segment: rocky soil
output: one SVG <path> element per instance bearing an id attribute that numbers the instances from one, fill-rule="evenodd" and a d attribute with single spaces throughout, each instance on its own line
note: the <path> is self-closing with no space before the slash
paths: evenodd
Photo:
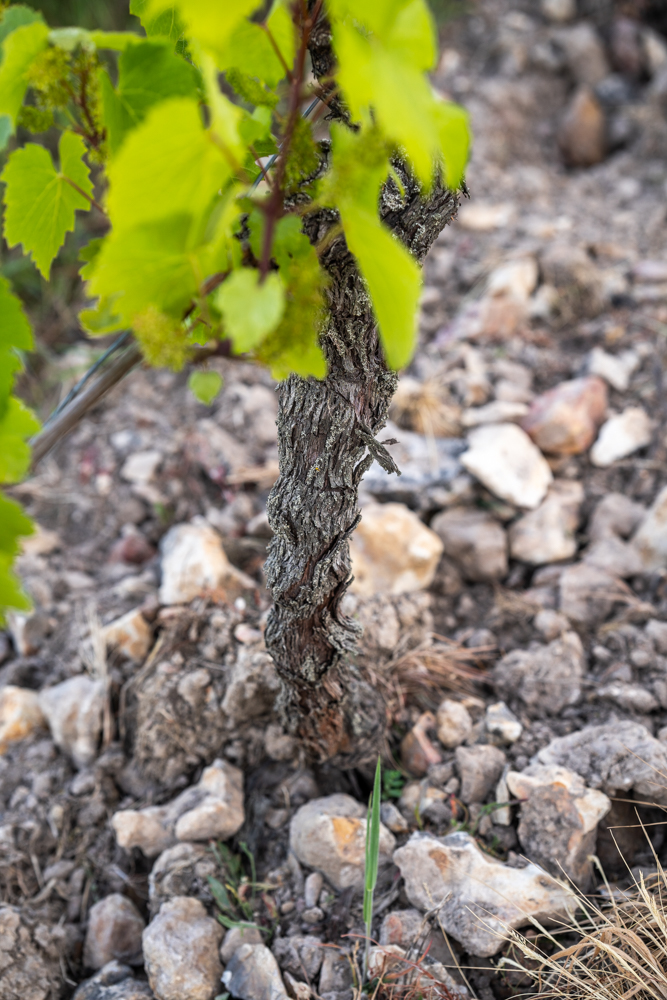
<path id="1" fill-rule="evenodd" d="M 667 28 L 661 4 L 563 0 L 480 0 L 444 27 L 437 88 L 470 109 L 476 144 L 468 176 L 470 196 L 427 260 L 419 353 L 400 383 L 387 436 L 403 475 L 393 478 L 374 465 L 363 482 L 364 518 L 352 541 L 355 581 L 345 602 L 366 629 L 359 658 L 385 693 L 390 714 L 371 971 L 407 970 L 424 997 L 508 998 L 530 989 L 527 979 L 503 966 L 511 928 L 566 918 L 576 890 L 593 893 L 601 883 L 599 862 L 612 886 L 665 860 L 663 815 L 667 800 L 667 275 Z M 243 1000 L 352 1000 L 361 945 L 365 819 L 372 769 L 346 772 L 308 763 L 273 711 L 279 684 L 262 640 L 269 600 L 261 576 L 269 532 L 264 504 L 277 472 L 275 388 L 266 374 L 245 363 L 220 361 L 225 389 L 209 409 L 188 395 L 185 374 L 137 370 L 15 491 L 41 526 L 19 561 L 36 609 L 0 634 L 0 992 L 1 1000 L 212 1000 L 222 994 Z M 79 343 L 51 364 L 64 393 L 91 354 Z M 429 946 L 417 970 L 405 963 Z"/>

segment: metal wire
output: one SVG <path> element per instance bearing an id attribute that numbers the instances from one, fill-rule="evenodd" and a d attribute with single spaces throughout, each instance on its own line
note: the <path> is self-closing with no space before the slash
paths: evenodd
<path id="1" fill-rule="evenodd" d="M 92 376 L 97 372 L 107 359 L 127 342 L 131 334 L 131 331 L 125 331 L 120 335 L 86 372 L 65 397 L 52 412 L 43 424 L 43 428 L 47 427 L 66 407 L 72 400 L 76 398 Z"/>

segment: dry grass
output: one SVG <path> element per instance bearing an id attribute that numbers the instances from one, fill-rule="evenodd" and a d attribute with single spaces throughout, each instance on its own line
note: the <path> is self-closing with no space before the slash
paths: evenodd
<path id="1" fill-rule="evenodd" d="M 627 891 L 610 890 L 608 903 L 596 904 L 587 899 L 579 898 L 579 916 L 573 919 L 571 925 L 560 929 L 578 940 L 566 948 L 553 934 L 542 929 L 541 940 L 545 940 L 549 953 L 515 931 L 512 937 L 525 962 L 505 960 L 505 965 L 522 971 L 534 984 L 538 996 L 546 998 L 567 998 L 577 1000 L 667 1000 L 667 881 L 662 867 L 656 859 L 656 873 L 647 878 L 640 876 Z"/>
<path id="2" fill-rule="evenodd" d="M 473 694 L 486 679 L 485 666 L 498 653 L 495 646 L 467 648 L 444 638 L 437 637 L 440 641 L 411 651 L 389 664 L 386 673 L 386 679 L 394 690 L 400 692 L 401 700 L 408 702 L 413 701 L 422 704 L 439 704 L 444 691 L 461 695 Z"/>
<path id="3" fill-rule="evenodd" d="M 440 378 L 434 377 L 421 382 L 408 378 L 401 379 L 391 405 L 390 416 L 401 427 L 432 437 L 458 437 L 461 433 L 461 407 L 453 401 L 449 389 Z"/>

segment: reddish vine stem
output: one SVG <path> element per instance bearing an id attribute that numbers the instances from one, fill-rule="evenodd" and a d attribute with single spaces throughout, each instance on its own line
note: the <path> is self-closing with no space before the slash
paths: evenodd
<path id="1" fill-rule="evenodd" d="M 90 205 L 94 207 L 106 218 L 109 218 L 102 205 L 89 195 L 78 185 L 70 178 L 64 175 L 61 175 L 63 180 L 64 180 L 75 190 L 90 203 Z"/>
<path id="2" fill-rule="evenodd" d="M 286 74 L 288 80 L 291 84 L 293 80 L 292 71 L 287 64 L 284 57 L 271 32 L 266 23 L 262 23 L 260 26 L 266 34 L 269 41 Z"/>
<path id="3" fill-rule="evenodd" d="M 306 59 L 310 35 L 321 5 L 321 1 L 310 16 L 301 15 L 301 37 L 292 72 L 288 115 L 279 158 L 273 180 L 273 188 L 269 199 L 264 205 L 265 223 L 260 264 L 260 281 L 264 280 L 269 270 L 274 231 L 276 225 L 282 214 L 284 201 L 283 183 L 292 140 L 300 113 L 300 105 L 304 83 Z"/>

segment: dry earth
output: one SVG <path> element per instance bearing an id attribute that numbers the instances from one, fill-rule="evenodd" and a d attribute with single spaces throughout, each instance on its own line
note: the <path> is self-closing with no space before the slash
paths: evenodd
<path id="1" fill-rule="evenodd" d="M 667 411 L 664 378 L 667 355 L 667 42 L 662 4 L 561 0 L 481 0 L 444 27 L 436 86 L 470 110 L 476 142 L 467 180 L 470 197 L 427 259 L 419 354 L 402 379 L 392 415 L 400 480 L 373 467 L 364 481 L 365 518 L 353 544 L 356 579 L 347 607 L 366 627 L 360 658 L 386 694 L 390 719 L 382 858 L 373 935 L 399 959 L 418 935 L 431 941 L 419 988 L 426 997 L 509 998 L 529 988 L 522 976 L 498 967 L 509 929 L 533 915 L 561 919 L 572 901 L 555 876 L 591 892 L 601 880 L 588 859 L 597 854 L 611 883 L 665 860 L 663 813 L 667 800 Z M 273 712 L 278 683 L 261 637 L 269 602 L 261 574 L 269 536 L 264 503 L 277 471 L 275 388 L 266 374 L 243 362 L 219 362 L 225 390 L 209 409 L 192 400 L 183 374 L 135 370 L 16 492 L 41 527 L 19 562 L 36 607 L 0 637 L 0 1000 L 211 1000 L 220 994 L 252 1000 L 351 999 L 354 980 L 343 952 L 359 949 L 364 821 L 371 771 L 341 772 L 308 764 Z M 81 342 L 51 359 L 41 378 L 65 391 L 92 356 Z M 45 310 L 36 318 L 45 342 L 72 325 L 71 313 Z M 215 918 L 252 921 L 262 930 L 227 930 Z"/>

